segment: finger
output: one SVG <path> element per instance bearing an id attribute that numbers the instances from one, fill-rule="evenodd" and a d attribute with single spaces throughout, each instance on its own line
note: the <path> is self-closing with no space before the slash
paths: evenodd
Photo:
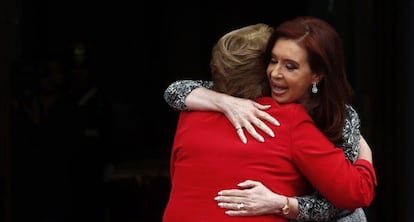
<path id="1" fill-rule="evenodd" d="M 254 214 L 253 213 L 249 213 L 249 211 L 247 210 L 233 211 L 235 210 L 227 210 L 229 211 L 225 211 L 225 215 L 226 214 L 230 216 L 254 216 Z"/>
<path id="2" fill-rule="evenodd" d="M 266 110 L 272 106 L 268 105 L 263 105 L 259 103 L 255 102 L 253 104 L 256 108 L 260 110 L 259 114 L 260 118 L 261 118 L 269 122 L 274 125 L 279 126 L 281 125 L 277 119 L 266 112 L 262 111 L 265 110 Z"/>
<path id="3" fill-rule="evenodd" d="M 275 136 L 273 130 L 266 124 L 260 119 L 256 118 L 257 119 L 252 120 L 252 124 L 262 131 L 269 135 L 269 136 L 273 137 Z"/>
<path id="4" fill-rule="evenodd" d="M 221 196 L 225 196 L 240 197 L 244 197 L 243 192 L 243 190 L 235 189 L 229 189 L 227 190 L 222 190 L 218 192 L 218 195 Z"/>
<path id="5" fill-rule="evenodd" d="M 245 207 L 243 203 L 229 203 L 222 202 L 218 203 L 218 205 L 220 208 L 227 209 L 231 210 L 236 211 L 244 210 L 244 206 Z"/>
<path id="6" fill-rule="evenodd" d="M 244 181 L 236 185 L 238 186 L 245 189 L 247 188 L 251 188 L 257 186 L 261 184 L 260 182 L 251 180 L 248 180 Z"/>
<path id="7" fill-rule="evenodd" d="M 225 208 L 232 209 L 227 207 L 229 206 L 231 207 L 231 206 L 227 204 L 243 203 L 246 199 L 242 197 L 236 196 L 230 196 L 222 195 L 214 198 L 218 203 L 222 203 L 225 205 L 220 205 L 224 208 Z"/>
<path id="8" fill-rule="evenodd" d="M 265 120 L 272 124 L 276 126 L 280 126 L 280 124 L 278 120 L 274 117 L 268 113 L 264 111 L 260 110 L 257 112 L 257 116 L 261 119 Z"/>
<path id="9" fill-rule="evenodd" d="M 239 121 L 245 130 L 255 139 L 261 142 L 264 142 L 264 138 L 257 132 L 255 128 L 252 124 L 253 121 L 248 118 L 241 118 Z M 260 121 L 260 120 L 255 117 L 252 118 L 255 118 Z M 245 136 L 244 133 L 243 131 L 243 136 Z M 246 141 L 247 143 L 247 139 L 246 137 Z"/>
<path id="10" fill-rule="evenodd" d="M 247 124 L 246 122 L 245 127 L 246 131 L 254 138 L 260 142 L 264 142 L 264 138 L 258 133 L 257 132 L 255 128 L 249 123 Z"/>
<path id="11" fill-rule="evenodd" d="M 245 144 L 247 143 L 247 139 L 242 128 L 240 129 L 238 129 L 236 130 L 239 137 L 241 141 Z"/>
<path id="12" fill-rule="evenodd" d="M 247 143 L 247 139 L 242 128 L 243 125 L 239 123 L 239 118 L 241 118 L 237 115 L 229 115 L 228 118 L 235 128 L 237 133 L 239 137 L 242 142 L 242 143 L 246 144 Z"/>
<path id="13" fill-rule="evenodd" d="M 264 105 L 256 102 L 252 102 L 255 107 L 261 110 L 266 110 L 270 108 L 272 106 L 270 105 Z"/>

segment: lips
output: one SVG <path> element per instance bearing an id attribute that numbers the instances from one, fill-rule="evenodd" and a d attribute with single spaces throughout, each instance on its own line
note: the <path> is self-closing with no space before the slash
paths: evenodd
<path id="1" fill-rule="evenodd" d="M 288 88 L 287 87 L 277 86 L 273 85 L 272 88 L 272 92 L 277 95 L 283 94 L 284 93 L 288 91 Z"/>

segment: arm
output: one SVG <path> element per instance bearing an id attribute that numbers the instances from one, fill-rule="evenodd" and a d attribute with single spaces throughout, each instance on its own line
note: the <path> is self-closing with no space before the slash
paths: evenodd
<path id="1" fill-rule="evenodd" d="M 216 111 L 225 114 L 235 128 L 241 127 L 245 128 L 250 135 L 259 141 L 264 141 L 263 137 L 256 131 L 255 126 L 270 136 L 274 136 L 273 131 L 261 120 L 265 120 L 273 124 L 278 126 L 279 124 L 277 120 L 266 112 L 264 110 L 268 109 L 271 106 L 262 105 L 251 100 L 231 96 L 208 89 L 212 87 L 212 82 L 203 81 L 181 80 L 173 83 L 168 86 L 164 94 L 164 98 L 169 105 L 175 109 L 184 110 Z M 248 142 L 243 130 L 236 130 L 243 143 Z"/>
<path id="2" fill-rule="evenodd" d="M 190 110 L 187 106 L 185 101 L 187 97 L 194 89 L 202 87 L 208 88 L 212 88 L 214 84 L 210 81 L 194 80 L 180 80 L 172 83 L 168 86 L 164 93 L 164 98 L 168 105 L 174 109 L 177 110 L 184 111 L 188 111 Z"/>
<path id="3" fill-rule="evenodd" d="M 299 213 L 296 219 L 303 221 L 326 221 L 336 217 L 340 214 L 347 215 L 344 212 L 349 210 L 343 209 L 338 209 L 316 191 L 316 192 L 311 195 L 296 198 L 298 202 Z M 353 162 L 355 162 L 358 156 L 358 151 L 360 148 L 360 121 L 358 113 L 354 110 L 352 106 L 347 105 L 346 108 L 347 117 L 345 121 L 343 132 L 343 143 L 336 145 L 342 148 L 344 153 L 345 157 Z"/>
<path id="4" fill-rule="evenodd" d="M 360 149 L 358 155 L 358 159 L 365 159 L 371 163 L 372 165 L 373 163 L 372 156 L 372 152 L 370 148 L 365 139 L 364 139 L 361 134 L 360 139 Z"/>
<path id="5" fill-rule="evenodd" d="M 344 160 L 342 150 L 335 148 L 319 130 L 318 131 L 313 122 L 300 120 L 294 128 L 293 133 L 292 140 L 294 144 L 292 152 L 292 160 L 295 164 L 314 187 L 327 199 L 336 206 L 340 208 L 353 209 L 361 207 L 369 206 L 375 195 L 376 179 L 375 171 L 370 161 L 372 158 L 368 153 L 364 156 L 360 156 L 353 165 L 351 161 Z"/>
<path id="6" fill-rule="evenodd" d="M 226 214 L 233 216 L 247 216 L 273 213 L 277 213 L 286 201 L 284 197 L 268 190 L 265 186 L 258 182 L 245 182 L 238 184 L 243 190 L 236 191 L 232 190 L 222 190 L 222 202 L 227 202 L 231 203 L 222 207 L 229 209 Z M 337 208 L 317 192 L 315 192 L 311 195 L 300 197 L 290 198 L 290 213 L 285 217 L 292 219 L 297 219 L 301 221 L 326 221 L 339 216 L 344 213 L 346 210 Z M 359 131 L 360 122 L 357 113 L 351 107 L 347 107 L 348 116 L 344 128 L 344 142 L 341 146 L 346 157 L 355 161 L 357 157 L 360 142 L 363 143 L 363 137 L 360 141 L 360 129 Z M 230 201 L 234 200 L 241 195 L 256 202 L 251 204 L 254 208 L 241 211 L 233 211 L 234 207 Z"/>

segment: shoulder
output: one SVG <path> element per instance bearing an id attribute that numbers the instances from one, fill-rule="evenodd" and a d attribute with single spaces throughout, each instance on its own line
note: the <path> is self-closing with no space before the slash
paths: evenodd
<path id="1" fill-rule="evenodd" d="M 256 101 L 257 102 L 263 105 L 271 105 L 271 109 L 293 110 L 295 110 L 300 113 L 306 113 L 307 115 L 307 112 L 303 105 L 302 105 L 298 103 L 287 103 L 281 104 L 277 102 L 277 101 L 270 97 L 259 97 L 261 98 L 257 98 Z"/>
<path id="2" fill-rule="evenodd" d="M 275 116 L 280 122 L 280 120 L 299 121 L 313 121 L 309 114 L 303 105 L 298 103 L 290 103 L 280 104 L 272 98 L 270 97 L 261 97 L 255 101 L 263 105 L 270 105 L 271 107 L 267 110 L 266 111 L 273 116 Z M 294 122 L 289 122 L 290 125 Z"/>
<path id="3" fill-rule="evenodd" d="M 288 103 L 286 104 L 281 104 L 280 109 L 286 111 L 284 112 L 288 112 L 292 117 L 293 118 L 298 120 L 313 121 L 305 107 L 301 104 L 295 103 Z"/>
<path id="4" fill-rule="evenodd" d="M 267 97 L 260 97 L 255 100 L 256 102 L 261 104 L 264 105 L 271 105 L 271 107 L 278 107 L 279 105 L 277 101 L 270 97 L 266 96 Z"/>
<path id="5" fill-rule="evenodd" d="M 357 112 L 352 106 L 347 104 L 346 106 L 345 104 L 345 110 L 347 115 L 347 119 L 355 120 L 359 120 L 359 116 Z"/>

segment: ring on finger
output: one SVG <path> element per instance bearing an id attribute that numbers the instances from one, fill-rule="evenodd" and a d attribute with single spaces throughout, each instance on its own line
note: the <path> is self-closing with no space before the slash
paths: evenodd
<path id="1" fill-rule="evenodd" d="M 236 130 L 237 131 L 243 128 L 242 126 L 239 126 L 235 127 Z"/>
<path id="2" fill-rule="evenodd" d="M 241 210 L 244 206 L 244 204 L 245 203 L 241 202 L 239 203 L 238 203 L 236 207 L 237 207 L 237 210 Z"/>

